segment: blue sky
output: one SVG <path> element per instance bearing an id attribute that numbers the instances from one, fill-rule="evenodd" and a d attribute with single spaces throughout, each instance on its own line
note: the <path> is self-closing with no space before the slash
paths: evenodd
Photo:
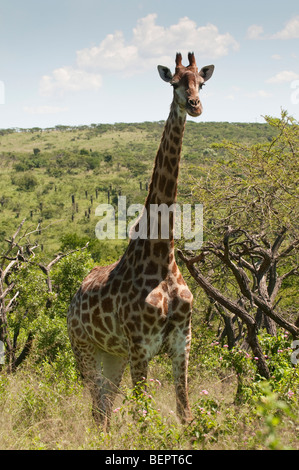
<path id="1" fill-rule="evenodd" d="M 173 93 L 169 85 L 160 80 L 157 70 L 158 63 L 174 69 L 175 52 L 180 51 L 185 59 L 188 51 L 195 51 L 198 67 L 210 64 L 216 65 L 214 75 L 201 92 L 204 111 L 199 119 L 204 121 L 263 122 L 263 114 L 279 116 L 281 107 L 299 119 L 299 0 L 252 0 L 248 2 L 237 0 L 187 0 L 52 0 L 48 2 L 39 0 L 2 0 L 0 6 L 0 128 L 19 127 L 50 127 L 59 124 L 73 125 L 99 123 L 154 121 L 166 119 Z"/>

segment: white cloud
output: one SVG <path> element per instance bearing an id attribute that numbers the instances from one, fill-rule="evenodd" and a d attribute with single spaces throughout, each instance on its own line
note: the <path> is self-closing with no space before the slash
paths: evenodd
<path id="1" fill-rule="evenodd" d="M 77 51 L 77 65 L 81 68 L 115 71 L 121 71 L 128 67 L 133 63 L 136 63 L 138 56 L 138 48 L 134 45 L 126 45 L 122 31 L 118 31 L 114 34 L 110 34 L 101 42 L 99 46 L 96 46 Z"/>
<path id="2" fill-rule="evenodd" d="M 283 58 L 278 54 L 273 54 L 271 57 L 272 59 L 276 60 L 280 60 Z"/>
<path id="3" fill-rule="evenodd" d="M 281 71 L 274 76 L 269 78 L 266 82 L 269 83 L 279 83 L 290 82 L 299 78 L 299 74 L 296 73 L 292 71 Z"/>
<path id="4" fill-rule="evenodd" d="M 166 56 L 176 51 L 179 43 L 181 53 L 186 53 L 191 50 L 196 52 L 199 56 L 214 59 L 227 55 L 231 49 L 235 51 L 239 49 L 239 45 L 235 39 L 229 33 L 221 34 L 216 26 L 210 23 L 204 26 L 197 26 L 196 22 L 186 17 L 181 18 L 176 25 L 174 24 L 167 28 L 156 24 L 157 14 L 151 14 L 146 17 L 138 20 L 136 28 L 133 29 L 133 37 L 132 42 L 138 46 L 140 56 L 144 58 L 156 58 Z"/>
<path id="5" fill-rule="evenodd" d="M 214 59 L 226 55 L 232 50 L 236 51 L 240 48 L 237 42 L 229 33 L 221 34 L 216 26 L 212 24 L 198 27 L 195 22 L 186 17 L 181 18 L 177 23 L 166 28 L 156 24 L 157 14 L 151 14 L 138 20 L 130 40 L 126 41 L 122 32 L 118 31 L 105 37 L 99 45 L 77 51 L 77 64 L 79 68 L 101 71 L 124 71 L 130 74 L 134 74 L 143 71 L 159 61 L 171 61 L 179 45 L 180 50 L 184 55 L 189 51 L 195 51 L 200 58 Z"/>
<path id="6" fill-rule="evenodd" d="M 275 34 L 270 38 L 274 39 L 294 39 L 299 38 L 299 15 L 292 17 L 289 21 L 288 21 L 283 29 Z"/>
<path id="7" fill-rule="evenodd" d="M 203 58 L 216 59 L 239 49 L 239 44 L 230 33 L 221 34 L 216 26 L 210 23 L 204 26 L 197 26 L 196 22 L 186 17 L 181 18 L 177 23 L 167 27 L 156 25 L 157 14 L 151 14 L 139 19 L 133 29 L 131 38 L 126 40 L 122 31 L 117 31 L 112 34 L 108 34 L 99 44 L 92 47 L 81 49 L 76 52 L 76 63 L 75 67 L 67 66 L 56 69 L 50 74 L 42 77 L 40 85 L 40 94 L 47 95 L 69 91 L 76 91 L 101 88 L 102 82 L 102 74 L 106 72 L 120 72 L 125 75 L 133 75 L 146 70 L 160 63 L 166 65 L 170 62 L 174 62 L 174 54 L 179 51 L 186 56 L 187 52 L 194 51 L 201 61 Z M 204 65 L 199 62 L 199 66 Z"/>
<path id="8" fill-rule="evenodd" d="M 151 14 L 138 20 L 135 28 L 133 28 L 133 35 L 130 41 L 126 42 L 122 32 L 118 31 L 113 34 L 109 34 L 98 46 L 77 51 L 77 62 L 80 67 L 87 67 L 93 69 L 119 71 L 128 70 L 134 66 L 132 73 L 152 66 L 153 61 L 162 60 L 169 60 L 169 55 L 173 55 L 177 50 L 178 44 L 180 48 L 180 52 L 185 53 L 189 51 L 194 51 L 198 54 L 200 58 L 207 57 L 214 59 L 228 54 L 231 49 L 235 51 L 239 49 L 239 45 L 235 39 L 228 33 L 220 34 L 217 26 L 210 24 L 198 27 L 195 22 L 186 17 L 180 19 L 177 24 L 172 25 L 167 28 L 156 24 L 157 14 Z"/>
<path id="9" fill-rule="evenodd" d="M 264 30 L 262 26 L 253 24 L 255 25 L 253 25 L 249 26 L 247 30 L 247 38 L 252 40 L 261 39 L 262 39 L 262 35 L 264 32 Z"/>
<path id="10" fill-rule="evenodd" d="M 294 39 L 299 38 L 299 15 L 296 15 L 288 21 L 283 29 L 272 35 L 268 34 L 264 34 L 264 28 L 260 25 L 254 24 L 248 27 L 247 32 L 247 38 L 252 40 L 271 39 Z"/>
<path id="11" fill-rule="evenodd" d="M 58 113 L 67 111 L 68 109 L 69 108 L 65 107 L 45 106 L 26 106 L 22 109 L 24 109 L 24 111 L 30 114 L 56 114 Z"/>
<path id="12" fill-rule="evenodd" d="M 100 88 L 102 84 L 102 77 L 98 74 L 89 73 L 83 70 L 74 68 L 72 67 L 66 66 L 54 70 L 51 75 L 46 75 L 42 77 L 40 84 L 40 93 L 46 96 L 50 95 L 56 92 L 62 93 L 66 91 L 75 91 L 88 90 L 92 89 L 95 90 Z"/>

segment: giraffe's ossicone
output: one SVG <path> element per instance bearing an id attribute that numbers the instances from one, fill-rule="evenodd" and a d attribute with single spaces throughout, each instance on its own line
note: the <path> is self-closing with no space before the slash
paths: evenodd
<path id="1" fill-rule="evenodd" d="M 71 343 L 79 368 L 91 391 L 93 402 L 93 416 L 106 430 L 109 426 L 114 396 L 118 390 L 125 367 L 129 362 L 133 386 L 146 380 L 148 364 L 152 357 L 163 350 L 168 353 L 172 361 L 177 403 L 177 412 L 183 422 L 187 422 L 192 418 L 188 397 L 187 373 L 191 336 L 191 313 L 193 297 L 177 266 L 174 255 L 173 222 L 173 213 L 169 211 L 169 228 L 167 237 L 161 235 L 161 216 L 157 220 L 158 226 L 157 237 L 151 239 L 149 218 L 147 237 L 130 239 L 126 251 L 119 261 L 109 266 L 94 268 L 85 279 L 72 301 L 68 313 L 68 330 Z M 157 66 L 162 79 L 173 86 L 173 100 L 156 157 L 148 194 L 145 203 L 145 217 L 149 217 L 151 204 L 165 204 L 169 207 L 176 202 L 177 186 L 182 143 L 187 113 L 193 117 L 201 115 L 202 107 L 199 97 L 199 91 L 204 83 L 211 77 L 214 69 L 213 65 L 207 66 L 198 71 L 193 53 L 189 53 L 189 66 L 183 67 L 181 54 L 176 54 L 176 67 L 174 76 L 167 67 Z"/>

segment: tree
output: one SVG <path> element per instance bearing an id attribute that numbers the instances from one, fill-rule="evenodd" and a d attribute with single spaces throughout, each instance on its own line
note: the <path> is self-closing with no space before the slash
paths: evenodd
<path id="1" fill-rule="evenodd" d="M 57 253 L 50 262 L 45 264 L 41 262 L 35 252 L 39 244 L 30 242 L 30 236 L 39 231 L 39 225 L 34 231 L 24 230 L 25 218 L 10 239 L 5 240 L 8 246 L 0 256 L 0 340 L 4 345 L 6 370 L 10 373 L 15 371 L 23 362 L 30 353 L 35 335 L 34 326 L 36 319 L 44 314 L 50 313 L 53 301 L 58 296 L 53 287 L 51 271 L 63 258 L 84 250 L 87 246 L 64 253 Z M 75 279 L 77 273 L 85 273 L 81 258 L 78 263 L 73 261 L 69 263 L 72 268 L 68 270 L 68 279 L 67 294 L 73 286 L 73 295 L 79 280 Z M 64 279 L 62 273 L 59 278 Z"/>
<path id="2" fill-rule="evenodd" d="M 104 157 L 104 161 L 107 163 L 110 163 L 112 160 L 112 155 L 108 154 L 107 153 Z"/>
<path id="3" fill-rule="evenodd" d="M 13 176 L 12 179 L 12 184 L 15 184 L 18 188 L 19 190 L 24 191 L 33 191 L 39 183 L 38 184 L 38 179 L 33 175 L 29 173 L 25 173 L 19 176 Z"/>
<path id="4" fill-rule="evenodd" d="M 258 371 L 265 377 L 269 377 L 269 371 L 258 341 L 257 332 L 264 326 L 269 334 L 275 335 L 277 325 L 290 332 L 295 339 L 299 337 L 298 297 L 298 249 L 299 245 L 298 220 L 298 166 L 299 124 L 284 111 L 280 119 L 265 117 L 267 123 L 277 131 L 276 137 L 263 144 L 247 146 L 227 141 L 214 147 L 225 149 L 225 158 L 213 166 L 207 176 L 201 176 L 198 180 L 194 175 L 192 192 L 195 198 L 204 204 L 205 226 L 205 241 L 200 254 L 188 256 L 180 251 L 179 255 L 196 281 L 216 304 L 226 320 L 225 325 L 232 346 L 235 342 L 234 321 L 237 317 L 245 324 L 248 332 L 247 341 L 257 359 Z"/>

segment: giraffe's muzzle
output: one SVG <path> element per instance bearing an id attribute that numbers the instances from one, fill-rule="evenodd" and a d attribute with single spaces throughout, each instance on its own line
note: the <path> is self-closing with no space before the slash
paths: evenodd
<path id="1" fill-rule="evenodd" d="M 188 114 L 193 117 L 197 117 L 201 115 L 202 111 L 202 105 L 198 97 L 194 99 L 188 99 L 186 109 Z"/>

